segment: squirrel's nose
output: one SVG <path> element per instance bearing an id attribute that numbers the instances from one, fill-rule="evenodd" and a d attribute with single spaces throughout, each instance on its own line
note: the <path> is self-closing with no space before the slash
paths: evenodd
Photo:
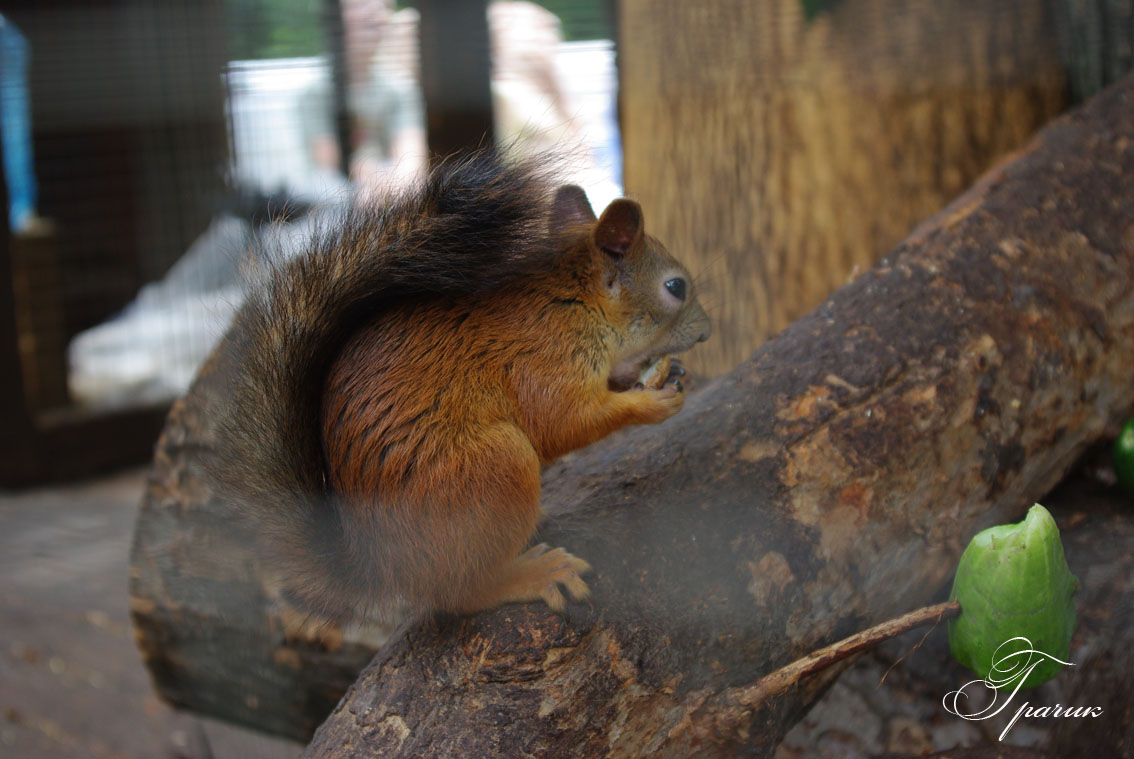
<path id="1" fill-rule="evenodd" d="M 699 303 L 693 303 L 693 310 L 686 323 L 700 326 L 700 334 L 697 338 L 696 342 L 703 342 L 709 339 L 712 333 L 711 322 L 707 314 Z"/>

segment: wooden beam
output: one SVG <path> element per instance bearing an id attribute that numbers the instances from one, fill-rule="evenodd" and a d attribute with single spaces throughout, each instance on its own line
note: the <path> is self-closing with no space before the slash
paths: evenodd
<path id="1" fill-rule="evenodd" d="M 434 160 L 459 152 L 492 147 L 494 138 L 493 106 L 490 81 L 491 59 L 486 0 L 420 0 L 414 4 L 420 14 L 421 79 L 425 104 L 428 147 Z"/>
<path id="2" fill-rule="evenodd" d="M 330 53 L 333 114 L 332 119 L 334 133 L 339 149 L 339 168 L 344 176 L 350 176 L 350 160 L 353 147 L 351 143 L 351 119 L 348 101 L 349 74 L 345 44 L 345 32 L 341 0 L 323 0 L 323 13 L 328 49 Z"/>
<path id="3" fill-rule="evenodd" d="M 35 460 L 34 429 L 27 405 L 20 362 L 15 312 L 11 250 L 12 242 L 8 221 L 8 198 L 6 184 L 2 171 L 0 171 L 0 218 L 3 222 L 0 238 L 0 416 L 4 421 L 0 426 L 0 457 L 3 461 L 3 471 L 21 471 L 30 467 Z M 0 477 L 0 484 L 5 484 L 6 478 Z"/>

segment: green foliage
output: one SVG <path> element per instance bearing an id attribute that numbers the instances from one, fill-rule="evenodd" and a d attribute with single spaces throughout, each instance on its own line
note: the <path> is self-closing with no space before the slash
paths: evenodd
<path id="1" fill-rule="evenodd" d="M 324 4 L 321 0 L 227 0 L 224 4 L 229 60 L 240 60 L 314 56 L 326 51 L 325 27 L 323 22 Z"/>
<path id="2" fill-rule="evenodd" d="M 555 13 L 561 20 L 564 39 L 568 41 L 596 39 L 612 39 L 614 35 L 611 14 L 614 5 L 604 0 L 537 0 L 538 4 Z"/>
<path id="3" fill-rule="evenodd" d="M 962 605 L 961 616 L 949 622 L 950 649 L 956 660 L 996 687 L 1014 689 L 1023 677 L 1022 688 L 1031 688 L 1053 678 L 1067 661 L 1075 622 L 1074 594 L 1079 584 L 1067 567 L 1057 526 L 1047 509 L 1036 503 L 1021 523 L 992 527 L 975 535 L 960 559 L 951 597 Z M 1038 653 L 1014 655 L 1029 648 Z"/>

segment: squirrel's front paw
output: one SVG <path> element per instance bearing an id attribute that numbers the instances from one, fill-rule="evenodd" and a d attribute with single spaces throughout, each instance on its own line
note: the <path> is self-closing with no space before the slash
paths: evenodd
<path id="1" fill-rule="evenodd" d="M 644 422 L 659 422 L 674 415 L 683 407 L 685 400 L 684 387 L 681 379 L 686 372 L 678 359 L 671 359 L 668 373 L 663 383 L 657 388 L 646 387 L 639 383 L 630 392 L 640 394 Z"/>
<path id="2" fill-rule="evenodd" d="M 663 388 L 669 385 L 673 386 L 679 394 L 683 394 L 684 388 L 681 378 L 685 376 L 686 372 L 681 361 L 675 357 L 671 357 L 667 376 L 663 384 Z"/>

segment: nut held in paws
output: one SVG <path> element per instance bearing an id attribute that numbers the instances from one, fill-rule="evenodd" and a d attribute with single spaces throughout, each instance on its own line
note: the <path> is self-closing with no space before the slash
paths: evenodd
<path id="1" fill-rule="evenodd" d="M 659 389 L 663 386 L 669 374 L 670 368 L 670 356 L 662 356 L 657 359 L 648 365 L 639 376 L 638 380 L 645 388 Z"/>

